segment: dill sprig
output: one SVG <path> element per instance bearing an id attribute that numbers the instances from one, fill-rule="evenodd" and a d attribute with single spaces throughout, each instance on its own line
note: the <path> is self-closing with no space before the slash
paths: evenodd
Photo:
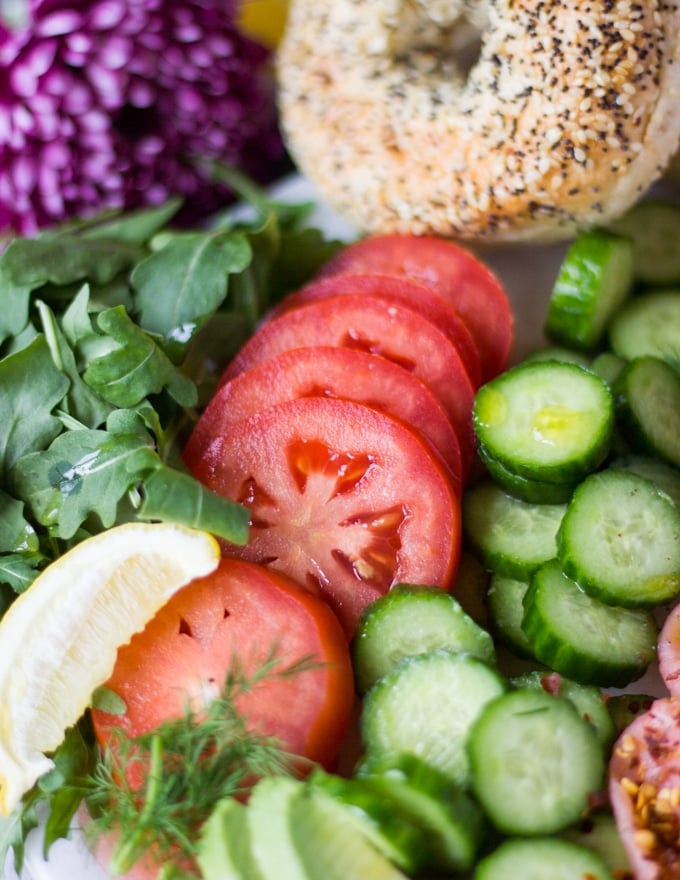
<path id="1" fill-rule="evenodd" d="M 141 857 L 150 854 L 157 862 L 175 866 L 192 863 L 199 829 L 221 798 L 243 795 L 257 778 L 272 775 L 291 775 L 301 760 L 287 753 L 276 738 L 262 735 L 249 729 L 248 721 L 236 708 L 237 699 L 271 677 L 289 677 L 311 668 L 315 663 L 307 658 L 284 666 L 274 651 L 253 674 L 247 676 L 237 661 L 228 671 L 221 694 L 199 711 L 188 706 L 182 717 L 168 721 L 149 732 L 130 739 L 122 730 L 114 731 L 109 746 L 85 785 L 87 807 L 92 817 L 85 830 L 89 836 L 110 835 L 115 841 L 109 869 L 114 875 L 127 872 Z"/>

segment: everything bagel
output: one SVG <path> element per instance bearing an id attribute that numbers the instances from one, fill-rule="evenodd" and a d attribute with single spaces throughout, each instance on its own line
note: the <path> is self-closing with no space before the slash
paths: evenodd
<path id="1" fill-rule="evenodd" d="M 294 160 L 331 206 L 365 232 L 408 232 L 493 241 L 558 240 L 623 213 L 663 171 L 680 138 L 680 6 L 673 0 L 451 0 L 293 0 L 278 62 L 279 98 L 283 129 Z M 481 37 L 481 48 L 467 75 L 459 63 L 472 34 Z"/>

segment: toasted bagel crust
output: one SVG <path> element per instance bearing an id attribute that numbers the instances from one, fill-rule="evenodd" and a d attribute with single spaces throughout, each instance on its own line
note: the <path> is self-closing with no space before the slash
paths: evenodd
<path id="1" fill-rule="evenodd" d="M 364 232 L 405 232 L 494 241 L 557 240 L 623 213 L 661 175 L 680 138 L 680 6 L 672 0 L 493 0 L 489 3 L 435 0 L 293 0 L 287 29 L 278 57 L 279 104 L 285 137 L 299 169 L 313 181 L 325 201 Z M 481 52 L 466 76 L 457 66 L 461 40 L 468 35 L 466 20 L 483 26 Z"/>

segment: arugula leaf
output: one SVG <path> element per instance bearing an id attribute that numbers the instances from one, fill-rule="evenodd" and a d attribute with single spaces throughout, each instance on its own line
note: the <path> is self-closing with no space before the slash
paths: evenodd
<path id="1" fill-rule="evenodd" d="M 30 298 L 32 287 L 28 285 L 15 283 L 8 275 L 7 271 L 3 269 L 2 259 L 0 256 L 0 296 L 2 303 L 2 308 L 0 312 L 0 342 L 4 342 L 7 338 L 18 335 L 26 326 L 29 318 Z"/>
<path id="2" fill-rule="evenodd" d="M 180 351 L 201 325 L 220 307 L 227 294 L 228 276 L 241 272 L 251 263 L 252 253 L 246 237 L 228 230 L 209 233 L 193 232 L 173 235 L 167 239 L 165 246 L 137 264 L 132 272 L 131 281 L 137 293 L 137 302 L 141 316 L 141 324 L 146 330 L 159 335 L 166 341 L 179 345 Z"/>
<path id="3" fill-rule="evenodd" d="M 72 821 L 78 810 L 83 798 L 83 787 L 81 781 L 96 767 L 97 753 L 92 737 L 86 738 L 81 727 L 76 726 L 68 730 L 63 742 L 54 755 L 54 768 L 39 780 L 37 789 L 49 802 L 49 811 L 47 817 L 43 845 L 44 855 L 47 856 L 50 847 L 57 839 L 68 836 Z"/>
<path id="4" fill-rule="evenodd" d="M 113 279 L 120 271 L 133 265 L 143 256 L 143 250 L 137 245 L 114 239 L 86 238 L 70 232 L 57 235 L 46 234 L 37 238 L 15 238 L 0 257 L 0 273 L 15 285 L 35 289 L 50 282 L 59 286 L 87 279 L 103 284 Z"/>
<path id="5" fill-rule="evenodd" d="M 14 594 L 19 594 L 25 591 L 33 582 L 39 573 L 38 566 L 44 559 L 37 556 L 26 556 L 22 554 L 14 554 L 10 553 L 0 555 L 0 583 L 10 586 Z M 6 596 L 3 591 L 0 595 L 0 616 L 4 613 L 9 604 L 6 600 Z"/>
<path id="6" fill-rule="evenodd" d="M 167 225 L 182 205 L 182 199 L 178 197 L 171 197 L 162 204 L 155 206 L 140 208 L 123 213 L 118 212 L 112 216 L 99 216 L 83 222 L 79 228 L 83 236 L 87 239 L 113 239 L 130 244 L 142 245 L 151 239 L 153 235 Z"/>
<path id="7" fill-rule="evenodd" d="M 236 545 L 246 545 L 248 537 L 249 513 L 245 507 L 212 492 L 189 475 L 168 467 L 159 467 L 144 481 L 143 492 L 144 499 L 140 508 L 140 517 L 147 519 L 159 519 L 168 520 L 207 531 Z"/>
<path id="8" fill-rule="evenodd" d="M 155 341 L 130 319 L 123 307 L 119 306 L 101 313 L 97 320 L 98 327 L 118 343 L 118 347 L 103 356 L 92 361 L 85 371 L 83 379 L 106 400 L 119 407 L 133 407 L 151 394 L 160 393 L 165 387 L 178 404 L 185 406 L 193 406 L 197 399 L 196 388 L 192 381 L 176 368 Z"/>
<path id="9" fill-rule="evenodd" d="M 25 852 L 24 843 L 30 831 L 39 826 L 34 805 L 25 805 L 21 811 L 15 811 L 6 817 L 0 816 L 0 865 L 4 865 L 8 853 L 12 850 L 14 858 L 14 867 L 17 873 L 21 871 L 23 864 Z"/>
<path id="10" fill-rule="evenodd" d="M 44 449 L 61 431 L 61 423 L 52 413 L 53 408 L 62 400 L 70 385 L 66 376 L 55 367 L 45 337 L 41 335 L 25 348 L 0 362 L 0 485 L 11 486 L 11 475 L 19 458 L 31 452 Z"/>
<path id="11" fill-rule="evenodd" d="M 38 541 L 35 531 L 24 515 L 24 503 L 14 498 L 0 490 L 0 552 L 16 552 L 25 551 L 36 552 L 38 548 Z"/>
<path id="12" fill-rule="evenodd" d="M 159 464 L 157 455 L 148 440 L 139 435 L 114 435 L 105 431 L 82 430 L 65 432 L 56 438 L 48 450 L 27 455 L 17 462 L 15 480 L 20 496 L 30 499 L 32 512 L 40 524 L 50 528 L 57 538 L 71 539 L 90 514 L 96 515 L 105 529 L 115 524 L 118 503 L 131 488 Z"/>
<path id="13" fill-rule="evenodd" d="M 76 357 L 59 325 L 53 312 L 46 304 L 39 301 L 37 305 L 46 339 L 49 345 L 53 360 L 60 370 L 68 376 L 71 384 L 63 403 L 66 412 L 87 428 L 96 428 L 102 424 L 112 409 L 112 405 L 104 400 L 88 385 L 82 380 L 76 361 Z"/>

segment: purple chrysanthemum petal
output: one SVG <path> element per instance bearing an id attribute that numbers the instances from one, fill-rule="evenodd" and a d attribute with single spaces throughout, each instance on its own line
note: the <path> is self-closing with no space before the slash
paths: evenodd
<path id="1" fill-rule="evenodd" d="M 25 0 L 26 25 L 12 28 L 0 22 L 0 232 L 30 233 L 73 215 L 85 216 L 106 207 L 130 207 L 160 201 L 175 192 L 185 196 L 188 209 L 198 216 L 219 206 L 225 195 L 203 177 L 194 158 L 215 159 L 239 165 L 261 180 L 284 155 L 276 124 L 267 50 L 237 31 L 235 2 L 220 0 Z"/>

